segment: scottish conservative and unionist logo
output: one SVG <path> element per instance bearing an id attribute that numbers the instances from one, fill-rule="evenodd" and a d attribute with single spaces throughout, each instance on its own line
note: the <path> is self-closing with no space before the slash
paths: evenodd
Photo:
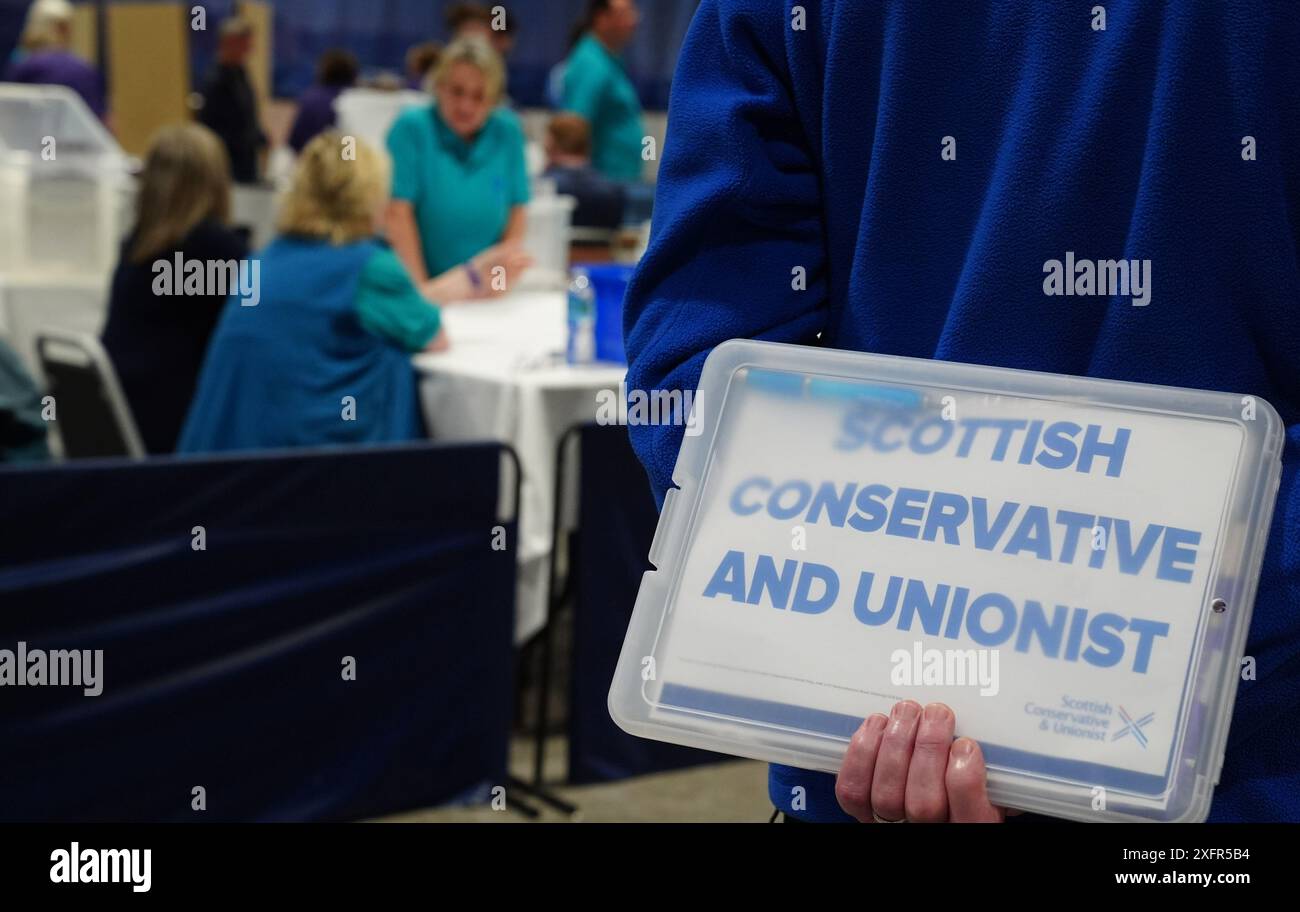
<path id="1" fill-rule="evenodd" d="M 1135 720 L 1121 704 L 1118 708 L 1118 714 L 1124 725 L 1114 735 L 1111 741 L 1117 741 L 1123 738 L 1131 736 L 1143 750 L 1147 747 L 1149 740 L 1143 729 L 1154 720 L 1155 712 L 1148 713 Z"/>

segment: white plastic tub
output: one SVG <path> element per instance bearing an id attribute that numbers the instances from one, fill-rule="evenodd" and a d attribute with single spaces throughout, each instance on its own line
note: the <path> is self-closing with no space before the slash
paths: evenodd
<path id="1" fill-rule="evenodd" d="M 96 275 L 114 268 L 120 242 L 130 223 L 134 186 L 130 173 L 130 161 L 113 138 L 75 92 L 64 87 L 0 84 L 0 199 L 0 271 L 11 274 L 54 271 L 67 275 Z"/>
<path id="2" fill-rule="evenodd" d="M 530 288 L 561 289 L 567 287 L 573 215 L 577 202 L 572 196 L 555 195 L 535 197 L 527 206 L 527 224 L 524 247 L 534 260 L 534 265 L 525 275 L 524 284 Z"/>

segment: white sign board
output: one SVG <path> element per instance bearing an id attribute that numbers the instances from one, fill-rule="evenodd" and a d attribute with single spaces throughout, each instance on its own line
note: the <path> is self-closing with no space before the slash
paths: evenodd
<path id="1" fill-rule="evenodd" d="M 1110 795 L 1103 816 L 1179 820 L 1206 816 L 1277 481 L 1282 425 L 1268 404 L 1243 397 L 753 343 L 728 343 L 712 355 L 697 398 L 702 434 L 686 439 L 653 552 L 610 698 L 615 719 L 633 733 L 810 768 L 836 770 L 850 736 L 864 718 L 905 699 L 945 702 L 955 711 L 958 734 L 978 739 L 990 766 L 990 793 L 1012 807 L 1095 820 L 1098 788 Z"/>

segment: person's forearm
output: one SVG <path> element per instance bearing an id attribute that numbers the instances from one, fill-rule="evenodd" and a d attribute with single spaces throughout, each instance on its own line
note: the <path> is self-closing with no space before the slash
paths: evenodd
<path id="1" fill-rule="evenodd" d="M 425 281 L 419 286 L 426 297 L 440 304 L 466 300 L 478 296 L 466 268 L 458 266 L 434 279 Z"/>
<path id="2" fill-rule="evenodd" d="M 428 344 L 423 351 L 426 353 L 439 353 L 447 351 L 450 347 L 449 339 L 445 327 L 441 327 L 434 338 Z"/>
<path id="3" fill-rule="evenodd" d="M 419 287 L 423 287 L 428 281 L 428 272 L 424 258 L 418 229 L 413 208 L 409 202 L 395 201 L 390 204 L 386 220 L 388 239 L 390 244 L 409 272 L 412 280 Z"/>
<path id="4" fill-rule="evenodd" d="M 527 222 L 526 207 L 522 205 L 517 205 L 512 208 L 506 228 L 501 240 L 502 244 L 522 243 L 525 236 Z"/>

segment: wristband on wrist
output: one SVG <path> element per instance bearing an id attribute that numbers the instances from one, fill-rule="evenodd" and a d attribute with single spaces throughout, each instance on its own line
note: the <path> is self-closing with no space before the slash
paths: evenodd
<path id="1" fill-rule="evenodd" d="M 482 292 L 483 287 L 483 283 L 481 274 L 474 265 L 472 261 L 467 261 L 463 267 L 470 281 L 472 289 L 476 293 Z"/>

